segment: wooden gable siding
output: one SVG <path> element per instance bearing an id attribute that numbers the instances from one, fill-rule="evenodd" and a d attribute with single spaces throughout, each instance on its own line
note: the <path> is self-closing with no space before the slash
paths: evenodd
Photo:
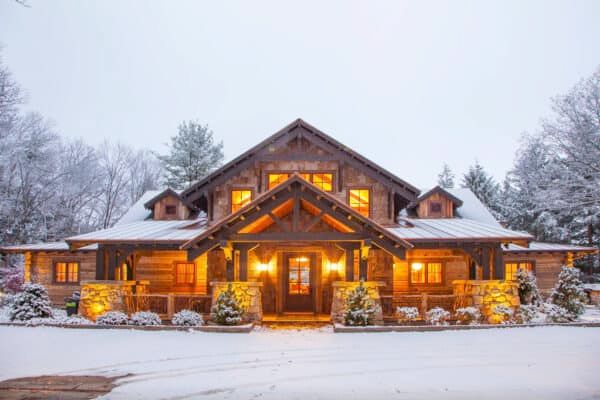
<path id="1" fill-rule="evenodd" d="M 508 254 L 504 253 L 504 263 L 525 262 L 533 262 L 535 273 L 537 279 L 538 287 L 545 295 L 549 294 L 552 289 L 558 280 L 558 276 L 563 265 L 565 265 L 566 259 L 566 255 L 563 253 L 534 253 Z"/>
<path id="2" fill-rule="evenodd" d="M 49 296 L 53 304 L 60 307 L 64 305 L 64 298 L 72 295 L 74 291 L 80 291 L 82 286 L 78 283 L 54 283 L 54 263 L 59 262 L 79 262 L 79 282 L 95 279 L 96 267 L 95 269 L 96 257 L 95 252 L 33 252 L 25 258 L 32 264 L 24 266 L 31 272 L 31 282 L 42 284 L 47 288 Z"/>
<path id="3" fill-rule="evenodd" d="M 141 256 L 135 268 L 135 280 L 149 280 L 149 291 L 152 293 L 182 293 L 207 294 L 207 254 L 197 257 L 195 261 L 196 269 L 195 283 L 192 285 L 178 285 L 175 281 L 175 268 L 177 262 L 187 263 L 187 253 L 184 251 L 146 251 L 141 253 Z"/>
<path id="4" fill-rule="evenodd" d="M 450 218 L 454 217 L 454 204 L 452 200 L 445 196 L 439 193 L 434 193 L 419 203 L 417 213 L 420 218 Z M 436 202 L 440 204 L 441 208 L 440 212 L 432 212 L 431 208 L 431 204 Z"/>
<path id="5" fill-rule="evenodd" d="M 188 207 L 183 204 L 180 200 L 173 196 L 166 196 L 161 199 L 155 203 L 153 210 L 154 220 L 183 220 L 189 218 L 189 211 Z M 176 211 L 175 214 L 167 214 L 166 210 L 168 206 L 174 206 Z"/>
<path id="6" fill-rule="evenodd" d="M 216 187 L 213 195 L 212 220 L 216 221 L 231 213 L 231 190 L 252 188 L 254 198 L 267 191 L 267 177 L 269 173 L 288 173 L 308 171 L 333 173 L 334 187 L 331 194 L 344 203 L 348 204 L 348 190 L 352 188 L 369 188 L 371 192 L 370 218 L 381 224 L 394 223 L 393 204 L 390 204 L 390 191 L 384 185 L 351 166 L 344 166 L 339 169 L 337 161 L 271 161 L 259 163 L 256 167 L 243 170 L 237 175 L 231 178 L 227 182 Z M 341 191 L 338 186 L 341 178 Z"/>

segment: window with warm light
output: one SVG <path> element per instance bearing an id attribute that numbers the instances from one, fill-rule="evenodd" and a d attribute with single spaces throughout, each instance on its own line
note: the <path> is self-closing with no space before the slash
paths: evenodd
<path id="1" fill-rule="evenodd" d="M 333 189 L 333 174 L 329 173 L 313 173 L 312 176 L 312 183 L 316 186 L 327 192 L 331 192 Z"/>
<path id="2" fill-rule="evenodd" d="M 268 188 L 269 190 L 282 183 L 285 181 L 289 178 L 289 174 L 285 173 L 271 173 L 273 174 L 268 174 Z"/>
<path id="3" fill-rule="evenodd" d="M 289 259 L 289 273 L 288 290 L 290 295 L 306 295 L 310 294 L 310 260 L 306 257 L 294 257 Z"/>
<path id="4" fill-rule="evenodd" d="M 505 280 L 510 281 L 516 281 L 516 276 L 518 269 L 522 269 L 529 272 L 533 272 L 533 264 L 530 262 L 516 262 L 512 263 L 505 263 Z"/>
<path id="5" fill-rule="evenodd" d="M 122 281 L 124 281 L 128 280 L 128 267 L 126 263 L 124 263 L 121 265 L 116 267 L 115 272 L 115 280 Z"/>
<path id="6" fill-rule="evenodd" d="M 309 173 L 299 173 L 299 176 L 303 179 L 309 181 L 311 181 L 311 174 Z"/>
<path id="7" fill-rule="evenodd" d="M 195 284 L 195 263 L 177 263 L 175 269 L 175 280 L 176 284 Z"/>
<path id="8" fill-rule="evenodd" d="M 77 283 L 79 280 L 79 262 L 56 262 L 55 265 L 55 283 Z"/>
<path id="9" fill-rule="evenodd" d="M 349 204 L 351 208 L 352 208 L 361 214 L 368 217 L 370 210 L 370 189 L 349 189 Z"/>
<path id="10" fill-rule="evenodd" d="M 248 204 L 252 201 L 252 190 L 231 190 L 231 212 L 234 213 Z"/>
<path id="11" fill-rule="evenodd" d="M 410 282 L 413 284 L 443 284 L 443 264 L 440 262 L 427 262 L 419 261 L 417 262 L 412 262 L 410 265 Z"/>

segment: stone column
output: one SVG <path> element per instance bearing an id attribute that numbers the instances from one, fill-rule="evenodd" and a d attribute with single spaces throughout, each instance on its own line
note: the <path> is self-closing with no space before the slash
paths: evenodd
<path id="1" fill-rule="evenodd" d="M 231 284 L 233 289 L 241 301 L 241 307 L 245 310 L 243 318 L 244 322 L 248 322 L 261 321 L 263 316 L 261 287 L 263 286 L 262 282 L 240 281 L 236 281 L 234 282 L 210 282 L 210 286 L 213 288 L 212 293 L 212 304 L 214 305 L 218 297 L 221 292 L 227 290 L 229 284 Z"/>
<path id="2" fill-rule="evenodd" d="M 359 286 L 360 282 L 335 281 L 332 282 L 333 296 L 331 311 L 331 318 L 332 322 L 340 323 L 344 323 L 344 312 L 346 303 L 346 299 L 349 292 Z M 383 325 L 383 316 L 379 291 L 379 287 L 385 287 L 385 282 L 368 281 L 364 282 L 364 286 L 372 299 L 379 305 L 378 310 L 373 320 L 374 325 Z"/>
<path id="3" fill-rule="evenodd" d="M 493 311 L 496 306 L 503 305 L 510 307 L 515 311 L 520 304 L 518 289 L 517 283 L 498 280 L 456 280 L 452 282 L 454 289 L 454 293 L 457 297 L 461 306 L 471 306 L 478 307 L 488 323 L 496 324 L 502 322 L 493 317 Z"/>
<path id="4" fill-rule="evenodd" d="M 89 319 L 94 320 L 100 315 L 109 311 L 116 311 L 127 312 L 127 296 L 131 295 L 136 284 L 136 281 L 117 281 L 96 280 L 92 281 L 82 281 L 81 297 L 79 305 L 79 314 Z"/>

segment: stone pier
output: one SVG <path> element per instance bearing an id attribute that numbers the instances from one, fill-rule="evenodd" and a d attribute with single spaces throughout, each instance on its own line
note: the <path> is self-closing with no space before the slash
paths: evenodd
<path id="1" fill-rule="evenodd" d="M 344 313 L 347 295 L 352 290 L 359 286 L 360 282 L 350 281 L 332 281 L 333 293 L 333 298 L 331 312 L 331 318 L 332 322 L 340 323 L 344 323 Z M 384 287 L 386 283 L 375 281 L 367 281 L 363 284 L 369 295 L 379 306 L 378 310 L 373 319 L 373 325 L 383 325 L 383 315 L 381 305 L 381 300 L 379 292 L 379 287 Z"/>
<path id="2" fill-rule="evenodd" d="M 261 287 L 263 286 L 262 282 L 240 281 L 236 281 L 232 282 L 212 282 L 209 284 L 213 287 L 212 294 L 212 304 L 215 305 L 219 294 L 223 291 L 227 290 L 229 284 L 231 284 L 234 291 L 240 300 L 242 308 L 244 309 L 243 322 L 262 321 L 263 314 Z"/>
<path id="3" fill-rule="evenodd" d="M 140 293 L 145 292 L 147 284 L 145 281 L 123 281 L 101 280 L 95 280 L 91 281 L 82 281 L 81 298 L 79 304 L 79 314 L 89 319 L 94 320 L 100 315 L 109 311 L 116 311 L 127 312 L 126 301 L 127 297 L 135 293 Z"/>
<path id="4" fill-rule="evenodd" d="M 487 320 L 488 323 L 496 324 L 502 321 L 494 317 L 493 312 L 494 308 L 499 305 L 504 305 L 509 307 L 515 311 L 520 304 L 518 289 L 517 283 L 500 280 L 456 280 L 452 282 L 454 289 L 454 294 L 460 299 L 464 301 L 463 306 L 473 306 L 479 308 L 482 314 Z"/>

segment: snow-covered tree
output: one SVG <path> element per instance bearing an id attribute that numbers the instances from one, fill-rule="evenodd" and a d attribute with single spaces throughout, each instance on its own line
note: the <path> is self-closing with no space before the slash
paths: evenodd
<path id="1" fill-rule="evenodd" d="M 520 303 L 526 305 L 536 305 L 541 304 L 542 300 L 537 284 L 537 280 L 534 274 L 524 269 L 518 268 L 516 275 L 516 279 L 518 286 L 519 295 L 520 299 Z"/>
<path id="2" fill-rule="evenodd" d="M 475 195 L 490 211 L 496 215 L 499 215 L 499 209 L 498 200 L 500 188 L 491 175 L 487 173 L 479 162 L 477 162 L 472 166 L 470 166 L 468 172 L 464 174 L 462 178 L 461 187 L 470 189 Z"/>
<path id="3" fill-rule="evenodd" d="M 14 321 L 27 321 L 33 318 L 46 318 L 52 316 L 52 312 L 51 303 L 46 288 L 39 284 L 26 283 L 22 287 L 22 291 L 15 296 L 13 305 L 10 311 L 10 319 Z"/>
<path id="4" fill-rule="evenodd" d="M 204 324 L 204 321 L 201 314 L 190 310 L 185 309 L 180 311 L 173 315 L 173 317 L 171 321 L 172 325 L 181 326 L 200 326 Z"/>
<path id="5" fill-rule="evenodd" d="M 446 189 L 450 189 L 454 188 L 455 184 L 454 182 L 455 176 L 454 174 L 448 165 L 449 164 L 444 164 L 442 172 L 438 175 L 438 185 L 443 188 Z"/>
<path id="6" fill-rule="evenodd" d="M 563 266 L 560 273 L 556 284 L 552 291 L 550 299 L 552 303 L 565 309 L 575 317 L 577 317 L 583 314 L 586 297 L 580 277 L 580 272 L 578 269 L 571 267 Z"/>
<path id="7" fill-rule="evenodd" d="M 168 185 L 176 189 L 183 189 L 206 176 L 220 166 L 223 160 L 223 143 L 214 143 L 213 133 L 207 126 L 195 121 L 188 121 L 180 124 L 178 128 L 178 134 L 172 137 L 169 147 L 170 153 L 160 157 L 166 171 L 166 180 Z"/>
<path id="8" fill-rule="evenodd" d="M 365 326 L 373 323 L 373 319 L 378 311 L 379 307 L 369 294 L 368 289 L 364 286 L 364 282 L 361 280 L 358 286 L 348 292 L 345 302 L 344 319 L 345 325 L 356 326 Z"/>
<path id="9" fill-rule="evenodd" d="M 218 296 L 216 302 L 211 309 L 211 317 L 213 321 L 221 325 L 235 325 L 241 323 L 244 312 L 241 301 L 233 288 L 232 284 L 229 284 L 226 290 L 222 291 Z"/>
<path id="10" fill-rule="evenodd" d="M 24 261 L 22 255 L 6 255 L 4 259 L 0 255 L 0 286 L 3 292 L 11 294 L 18 293 L 21 289 L 24 282 Z"/>

